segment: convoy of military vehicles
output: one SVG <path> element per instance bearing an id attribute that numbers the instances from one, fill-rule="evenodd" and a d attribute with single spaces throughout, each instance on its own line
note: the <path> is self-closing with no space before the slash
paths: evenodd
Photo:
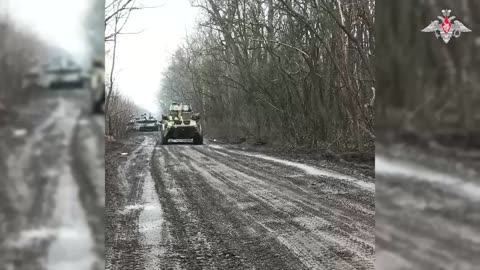
<path id="1" fill-rule="evenodd" d="M 139 117 L 132 116 L 131 120 L 128 122 L 127 129 L 131 131 L 141 132 L 144 131 L 159 131 L 159 140 L 161 144 L 165 145 L 169 143 L 169 140 L 181 140 L 192 139 L 194 144 L 203 144 L 203 134 L 201 125 L 199 121 L 200 117 L 198 113 L 193 113 L 191 105 L 186 103 L 175 103 L 170 104 L 168 115 L 162 115 L 161 121 L 159 121 L 150 115 L 148 118 L 146 114 L 143 114 Z"/>
<path id="2" fill-rule="evenodd" d="M 102 58 L 94 59 L 91 67 L 83 68 L 72 60 L 67 58 L 59 58 L 51 61 L 51 62 L 34 66 L 23 78 L 23 88 L 30 88 L 32 87 L 40 89 L 59 90 L 80 89 L 84 88 L 90 90 L 92 112 L 97 113 L 103 113 L 105 97 L 104 68 L 104 61 Z"/>
<path id="3" fill-rule="evenodd" d="M 130 130 L 141 132 L 144 131 L 157 131 L 159 130 L 159 126 L 160 124 L 158 120 L 150 115 L 148 118 L 146 114 L 143 114 L 139 117 L 133 117 L 132 115 L 132 119 L 129 122 L 127 127 L 129 131 Z"/>
<path id="4" fill-rule="evenodd" d="M 104 64 L 103 59 L 95 59 L 91 67 L 86 69 L 82 68 L 74 62 L 70 60 L 61 59 L 51 63 L 36 66 L 29 71 L 24 77 L 23 86 L 25 88 L 31 87 L 55 90 L 59 90 L 88 88 L 91 92 L 91 98 L 92 110 L 95 114 L 103 112 L 105 97 L 104 72 Z M 150 115 L 143 114 L 139 117 L 134 117 L 127 123 L 127 129 L 140 132 L 145 131 L 158 131 L 161 144 L 168 144 L 170 140 L 177 140 L 192 139 L 194 144 L 203 144 L 203 133 L 199 114 L 193 112 L 190 104 L 174 102 L 170 105 L 168 115 L 162 115 L 161 122 Z"/>

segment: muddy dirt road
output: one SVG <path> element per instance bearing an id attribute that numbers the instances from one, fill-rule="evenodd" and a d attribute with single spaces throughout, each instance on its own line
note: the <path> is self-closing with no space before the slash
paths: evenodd
<path id="1" fill-rule="evenodd" d="M 45 93 L 25 106 L 14 110 L 14 116 L 0 128 L 0 214 L 0 269 L 71 269 L 75 270 L 104 269 L 104 140 L 103 136 L 104 124 L 103 116 L 93 116 L 87 113 L 88 103 L 88 90 L 79 89 Z"/>
<path id="2" fill-rule="evenodd" d="M 376 269 L 392 270 L 411 269 L 428 270 L 432 269 L 447 270 L 451 269 L 466 270 L 479 269 L 480 263 L 480 177 L 480 151 L 467 153 L 442 155 L 399 144 L 387 146 L 377 145 L 376 168 Z"/>
<path id="3" fill-rule="evenodd" d="M 311 166 L 273 157 L 230 149 L 226 146 L 181 144 L 157 145 L 154 133 L 139 133 L 125 142 L 106 145 L 106 206 L 107 210 L 106 269 L 334 269 L 374 269 L 374 234 L 375 216 L 374 180 L 353 171 L 349 175 L 324 168 Z"/>

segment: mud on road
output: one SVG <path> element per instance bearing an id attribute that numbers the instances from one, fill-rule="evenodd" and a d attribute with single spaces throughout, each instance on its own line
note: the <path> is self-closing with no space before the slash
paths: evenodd
<path id="1" fill-rule="evenodd" d="M 0 269 L 15 269 L 19 270 L 36 269 L 103 269 L 104 261 L 104 144 L 103 139 L 104 121 L 103 116 L 93 116 L 87 113 L 88 91 L 83 89 L 40 95 L 30 103 L 15 110 L 16 117 L 0 128 L 0 206 Z"/>
<path id="2" fill-rule="evenodd" d="M 437 151 L 404 143 L 390 143 L 377 144 L 376 165 L 376 189 L 377 193 L 376 210 L 376 269 L 394 270 L 411 269 L 427 270 L 434 269 L 446 270 L 451 269 L 468 270 L 479 269 L 480 261 L 480 186 L 480 150 L 465 151 L 453 148 Z"/>
<path id="3" fill-rule="evenodd" d="M 140 133 L 121 143 L 107 144 L 106 159 L 106 223 L 107 227 L 106 244 L 106 269 L 343 269 L 374 269 L 374 236 L 375 214 L 374 179 L 353 171 L 349 174 L 339 173 L 324 167 L 307 165 L 288 160 L 250 152 L 230 149 L 226 146 L 181 144 L 157 145 L 154 133 Z"/>

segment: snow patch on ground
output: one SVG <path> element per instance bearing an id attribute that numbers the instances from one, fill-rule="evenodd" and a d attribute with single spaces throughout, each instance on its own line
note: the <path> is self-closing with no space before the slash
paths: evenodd
<path id="1" fill-rule="evenodd" d="M 89 120 L 84 118 L 85 119 L 80 119 L 78 122 L 79 125 L 81 126 L 85 126 L 90 124 L 90 121 Z"/>
<path id="2" fill-rule="evenodd" d="M 96 256 L 94 252 L 94 241 L 92 233 L 88 224 L 86 214 L 80 203 L 78 195 L 79 190 L 68 169 L 63 177 L 59 179 L 56 196 L 56 208 L 54 214 L 54 220 L 59 223 L 59 227 L 57 231 L 69 233 L 60 233 L 55 235 L 55 239 L 49 247 L 47 263 L 47 269 L 52 270 L 61 270 L 66 269 L 77 270 L 91 269 L 96 260 Z"/>
<path id="3" fill-rule="evenodd" d="M 17 129 L 13 131 L 13 136 L 18 138 L 19 137 L 23 137 L 27 135 L 27 130 L 25 129 Z"/>
<path id="4" fill-rule="evenodd" d="M 144 208 L 144 206 L 140 204 L 136 204 L 134 205 L 127 205 L 124 209 L 124 210 L 120 212 L 123 214 L 125 214 L 131 211 L 135 210 L 139 210 Z"/>
<path id="5" fill-rule="evenodd" d="M 150 270 L 158 269 L 157 260 L 165 252 L 160 246 L 162 242 L 162 226 L 164 220 L 160 202 L 156 191 L 154 181 L 149 173 L 145 177 L 142 196 L 143 204 L 143 210 L 139 216 L 139 232 L 143 235 L 142 240 L 142 244 L 150 251 L 145 256 L 147 265 L 145 265 L 145 269 Z"/>
<path id="6" fill-rule="evenodd" d="M 6 187 L 9 191 L 9 193 L 12 202 L 17 202 L 19 208 L 27 208 L 30 202 L 28 198 L 31 191 L 28 182 L 31 177 L 25 167 L 29 160 L 37 151 L 42 152 L 41 149 L 36 148 L 37 144 L 44 139 L 44 136 L 48 128 L 53 125 L 58 118 L 60 113 L 57 110 L 48 118 L 40 124 L 38 126 L 28 137 L 28 139 L 20 151 L 16 151 L 11 153 L 6 160 L 8 170 L 7 174 L 8 179 L 13 180 L 8 182 Z"/>
<path id="7" fill-rule="evenodd" d="M 304 171 L 305 173 L 310 175 L 334 178 L 348 181 L 353 183 L 365 190 L 372 191 L 372 193 L 375 189 L 375 183 L 365 182 L 360 180 L 353 177 L 349 176 L 336 172 L 325 169 L 322 169 L 300 163 L 281 159 L 261 154 L 254 154 L 246 152 L 224 149 L 226 148 L 216 145 L 209 145 L 211 148 L 218 149 L 233 153 L 262 159 L 270 161 L 297 168 Z"/>
<path id="8" fill-rule="evenodd" d="M 396 270 L 413 269 L 413 265 L 405 259 L 398 255 L 391 252 L 383 251 L 381 251 L 376 257 L 375 267 L 376 269 L 389 270 Z"/>
<path id="9" fill-rule="evenodd" d="M 92 134 L 84 134 L 84 136 L 80 138 L 80 147 L 81 153 L 78 153 L 81 157 L 85 166 L 85 170 L 88 170 L 87 174 L 92 181 L 95 186 L 95 191 L 97 191 L 97 198 L 99 199 L 98 203 L 103 206 L 105 205 L 105 166 L 104 159 L 105 151 L 104 153 L 105 146 L 100 144 L 104 144 L 103 137 L 100 137 L 101 141 L 94 133 Z"/>
<path id="10" fill-rule="evenodd" d="M 15 248 L 22 248 L 30 246 L 40 241 L 53 239 L 52 238 L 57 234 L 61 234 L 58 230 L 51 228 L 42 227 L 34 229 L 26 230 L 20 232 L 19 238 L 14 241 L 11 240 L 7 242 L 7 246 Z"/>
<path id="11" fill-rule="evenodd" d="M 475 201 L 480 201 L 480 183 L 476 184 L 460 177 L 442 172 L 405 161 L 396 160 L 380 155 L 376 155 L 375 168 L 375 173 L 381 175 L 393 175 L 404 178 L 406 180 L 431 182 L 446 187 L 450 190 L 453 191 L 462 196 L 466 196 Z"/>
<path id="12" fill-rule="evenodd" d="M 95 244 L 92 231 L 87 221 L 87 215 L 81 204 L 79 196 L 79 188 L 73 176 L 70 166 L 70 157 L 68 152 L 63 152 L 63 158 L 58 158 L 63 161 L 58 166 L 60 174 L 58 178 L 58 184 L 55 196 L 55 207 L 52 221 L 58 226 L 57 230 L 70 233 L 56 234 L 53 242 L 49 245 L 46 266 L 50 270 L 60 270 L 67 269 L 76 270 L 92 269 L 96 261 L 97 263 L 97 257 L 94 251 Z M 73 137 L 75 122 L 71 119 L 76 119 L 81 111 L 77 110 L 72 110 L 73 104 L 65 100 L 60 100 L 59 108 L 55 113 L 56 116 L 55 127 L 65 134 L 64 139 L 64 145 L 68 145 Z"/>
<path id="13" fill-rule="evenodd" d="M 159 199 L 157 193 L 150 175 L 148 175 L 145 179 L 143 194 L 143 198 L 144 202 L 139 218 L 139 230 L 145 237 L 145 244 L 150 245 L 158 244 L 162 238 L 160 238 L 161 232 L 161 227 L 163 220 L 163 215 Z"/>

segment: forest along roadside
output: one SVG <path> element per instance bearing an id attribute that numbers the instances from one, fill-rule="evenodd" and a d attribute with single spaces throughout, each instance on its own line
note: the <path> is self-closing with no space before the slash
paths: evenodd
<path id="1" fill-rule="evenodd" d="M 377 145 L 376 166 L 376 259 L 376 267 L 387 270 L 408 269 L 476 269 L 480 263 L 478 255 L 480 251 L 480 184 L 478 180 L 480 175 L 480 150 L 472 148 L 448 147 L 431 140 L 424 143 L 413 143 L 419 140 L 409 140 L 379 141 Z"/>
<path id="2" fill-rule="evenodd" d="M 226 145 L 156 144 L 155 133 L 137 133 L 122 142 L 109 142 L 106 146 L 106 269 L 157 269 L 161 268 L 190 269 L 206 268 L 213 269 L 374 269 L 375 183 L 373 177 L 368 176 L 354 168 L 343 167 L 341 171 L 325 166 L 324 162 L 316 165 L 302 163 L 297 160 L 236 149 Z"/>

